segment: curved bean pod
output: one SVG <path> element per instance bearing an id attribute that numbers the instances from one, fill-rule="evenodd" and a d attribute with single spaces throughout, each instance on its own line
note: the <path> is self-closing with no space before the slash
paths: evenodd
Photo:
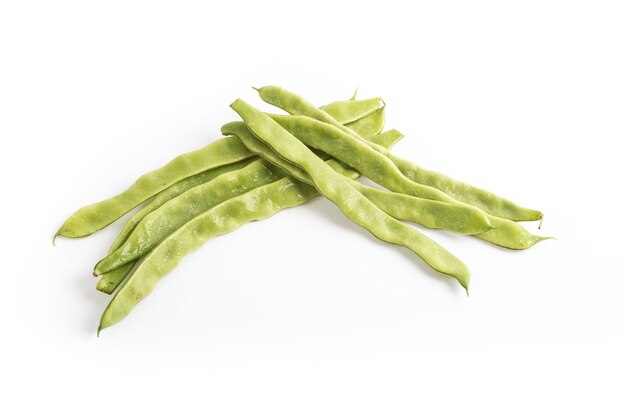
<path id="1" fill-rule="evenodd" d="M 552 239 L 552 237 L 538 236 L 531 233 L 519 223 L 506 219 L 493 216 L 489 216 L 490 221 L 494 229 L 474 235 L 475 237 L 501 247 L 514 250 L 522 250 L 527 249 L 542 241 Z"/>
<path id="2" fill-rule="evenodd" d="M 355 169 L 375 182 L 392 191 L 399 192 L 418 197 L 453 203 L 458 202 L 443 192 L 432 187 L 416 183 L 404 176 L 390 159 L 373 148 L 374 145 L 367 145 L 364 140 L 360 140 L 348 135 L 329 124 L 306 116 L 293 116 L 271 115 L 271 118 L 306 145 L 322 151 Z"/>
<path id="3" fill-rule="evenodd" d="M 54 236 L 53 241 L 59 236 L 70 238 L 78 238 L 90 235 L 112 223 L 142 203 L 173 184 L 183 179 L 207 170 L 243 160 L 252 156 L 246 148 L 235 138 L 223 138 L 197 150 L 180 155 L 161 168 L 143 175 L 129 188 L 122 193 L 108 199 L 83 207 L 70 216 L 59 229 Z M 365 117 L 378 107 L 377 99 L 354 101 L 343 107 L 334 104 L 331 109 L 336 117 L 343 121 L 342 117 L 347 117 L 344 123 Z"/>
<path id="4" fill-rule="evenodd" d="M 353 181 L 349 181 L 351 185 L 384 212 L 397 219 L 408 220 L 429 228 L 447 230 L 462 234 L 475 234 L 487 231 L 492 229 L 487 216 L 479 209 L 466 205 L 419 198 L 382 190 Z M 261 156 L 270 162 L 282 168 L 295 178 L 310 185 L 314 185 L 313 181 L 305 171 L 295 164 L 282 158 L 277 154 L 266 144 L 253 135 L 243 122 L 232 122 L 222 126 L 222 133 L 237 136 L 252 152 Z M 336 171 L 347 178 L 354 179 L 360 176 L 358 172 L 344 166 L 336 160 L 327 160 L 327 164 Z"/>
<path id="5" fill-rule="evenodd" d="M 236 197 L 218 205 L 191 220 L 161 242 L 150 252 L 137 263 L 137 268 L 131 274 L 127 282 L 110 303 L 102 317 L 99 330 L 116 323 L 127 315 L 141 299 L 145 298 L 161 278 L 171 271 L 187 254 L 216 235 L 227 233 L 249 221 L 260 220 L 263 216 L 268 217 L 283 209 L 303 204 L 320 194 L 314 188 L 290 177 L 286 177 L 273 183 L 256 188 L 241 196 Z M 402 138 L 402 134 L 395 130 L 367 139 L 382 146 L 390 146 Z M 221 228 L 214 222 L 226 214 L 238 222 L 229 229 Z M 243 205 L 246 215 L 235 219 L 232 212 Z M 263 210 L 245 202 L 272 202 L 264 206 Z M 177 247 L 175 256 L 162 257 L 162 253 L 169 253 L 172 247 Z M 184 238 L 192 235 L 195 241 L 177 241 L 178 237 Z M 345 169 L 349 175 L 358 176 L 357 171 Z M 155 266 L 165 259 L 165 268 Z"/>
<path id="6" fill-rule="evenodd" d="M 233 231 L 248 222 L 259 220 L 269 217 L 284 208 L 300 205 L 318 195 L 314 188 L 287 177 L 272 183 L 254 189 L 244 194 L 227 200 L 192 219 L 162 241 L 150 252 L 145 256 L 131 275 L 109 304 L 103 314 L 98 331 L 117 323 L 129 314 L 132 309 L 152 291 L 162 277 L 172 271 L 187 254 L 198 248 L 213 237 Z"/>
<path id="7" fill-rule="evenodd" d="M 440 201 L 469 205 L 465 203 L 459 202 L 441 191 L 437 190 L 438 194 L 424 195 L 415 195 L 410 188 L 400 187 L 390 181 L 391 179 L 382 175 L 382 168 L 375 169 L 376 165 L 368 159 L 379 160 L 386 159 L 385 164 L 394 163 L 384 155 L 389 154 L 384 148 L 358 140 L 345 134 L 332 126 L 305 116 L 271 116 L 279 123 L 304 143 L 312 147 L 323 151 L 356 169 L 373 180 L 393 191 L 397 191 L 423 198 L 436 199 Z M 533 235 L 523 227 L 510 220 L 488 214 L 487 218 L 493 229 L 477 235 L 477 237 L 499 246 L 514 250 L 526 249 L 541 241 L 550 238 Z M 369 146 L 373 152 L 359 152 L 365 147 Z M 435 189 L 422 184 L 428 189 Z M 383 178 L 380 183 L 377 178 Z M 410 183 L 417 184 L 407 179 Z"/>
<path id="8" fill-rule="evenodd" d="M 238 169 L 253 160 L 248 159 L 240 162 L 200 173 L 182 180 L 156 195 L 153 200 L 135 214 L 126 224 L 111 247 L 109 255 L 120 247 L 137 225 L 143 218 L 166 202 L 187 190 L 195 186 L 208 181 L 228 169 Z M 346 102 L 337 103 L 328 109 L 333 117 L 343 121 L 355 120 L 353 128 L 360 134 L 368 137 L 374 132 L 378 135 L 384 124 L 384 108 L 380 108 L 381 99 L 367 99 L 365 100 L 353 100 Z M 128 274 L 136 262 L 131 262 L 126 265 L 122 265 L 102 275 L 96 287 L 100 291 L 110 294 L 115 290 Z M 388 149 L 404 136 L 400 132 L 393 130 L 373 137 L 373 143 L 377 143 Z"/>
<path id="9" fill-rule="evenodd" d="M 172 199 L 197 186 L 208 182 L 225 173 L 234 171 L 243 168 L 254 161 L 256 158 L 249 158 L 241 161 L 211 169 L 181 180 L 159 193 L 147 204 L 131 217 L 124 226 L 114 242 L 112 246 L 112 250 L 117 249 L 128 237 L 132 232 L 136 225 L 140 223 L 142 219 Z"/>
<path id="10" fill-rule="evenodd" d="M 342 124 L 349 124 L 358 120 L 364 116 L 362 115 L 368 115 L 380 109 L 383 102 L 381 98 L 369 98 L 371 99 L 357 100 L 345 100 L 333 102 L 320 107 L 320 109 L 329 114 Z M 360 118 L 356 116 L 360 114 Z"/>
<path id="11" fill-rule="evenodd" d="M 164 204 L 159 208 L 146 216 L 135 228 L 131 234 L 121 246 L 98 263 L 94 270 L 94 275 L 99 275 L 113 270 L 146 254 L 167 236 L 199 214 L 226 200 L 242 194 L 250 190 L 275 181 L 287 175 L 283 170 L 261 159 L 257 159 L 243 168 L 222 174 L 213 180 L 193 188 Z"/>
<path id="12" fill-rule="evenodd" d="M 406 177 L 416 182 L 436 188 L 448 194 L 459 201 L 474 205 L 495 216 L 516 221 L 529 221 L 540 220 L 544 217 L 541 212 L 536 210 L 525 208 L 485 190 L 478 188 L 431 171 L 425 170 L 409 162 L 396 157 L 392 157 L 388 152 L 383 152 L 386 156 L 390 157 Z M 276 86 L 268 86 L 257 90 L 261 98 L 267 102 L 283 109 L 290 114 L 308 116 L 322 122 L 330 124 L 344 133 L 362 141 L 362 137 L 349 127 L 342 125 L 330 115 L 312 105 L 302 97 Z M 383 150 L 374 146 L 373 148 L 379 152 Z"/>
<path id="13" fill-rule="evenodd" d="M 302 97 L 281 87 L 275 86 L 266 86 L 259 88 L 252 87 L 259 93 L 259 97 L 264 101 L 268 103 L 284 110 L 291 115 L 304 115 L 332 125 L 344 132 L 357 138 L 361 139 L 358 134 L 348 127 L 344 126 L 331 115 L 323 110 L 319 109 Z"/>
<path id="14" fill-rule="evenodd" d="M 75 238 L 87 236 L 107 226 L 154 195 L 182 179 L 206 170 L 244 160 L 253 156 L 237 138 L 224 138 L 195 151 L 180 155 L 161 168 L 141 176 L 132 186 L 122 193 L 101 202 L 86 206 L 80 209 L 68 218 L 55 235 L 71 238 Z"/>
<path id="15" fill-rule="evenodd" d="M 523 207 L 511 201 L 486 190 L 482 189 L 461 181 L 454 179 L 443 174 L 425 169 L 407 160 L 398 157 L 383 149 L 377 148 L 375 149 L 384 154 L 391 159 L 401 172 L 408 178 L 416 182 L 436 188 L 444 192 L 457 200 L 477 207 L 494 216 L 515 221 L 531 221 L 542 220 L 543 214 L 539 211 Z"/>
<path id="16" fill-rule="evenodd" d="M 402 133 L 394 129 L 389 130 L 367 138 L 367 141 L 381 146 L 387 149 L 391 149 L 396 143 L 404 137 Z"/>
<path id="17" fill-rule="evenodd" d="M 307 173 L 320 193 L 337 205 L 350 220 L 365 228 L 382 241 L 403 246 L 411 250 L 435 270 L 455 278 L 467 290 L 470 278 L 470 273 L 466 266 L 456 257 L 432 240 L 416 230 L 386 214 L 354 188 L 347 179 L 335 171 L 319 158 L 299 140 L 266 115 L 238 98 L 231 106 L 242 118 L 247 127 L 262 141 L 283 158 L 300 167 Z"/>
<path id="18" fill-rule="evenodd" d="M 361 137 L 366 138 L 373 136 L 381 132 L 384 126 L 385 119 L 384 114 L 385 108 L 381 107 L 367 116 L 366 118 L 363 118 L 347 124 L 345 126 L 349 128 L 355 132 Z"/>
<path id="19" fill-rule="evenodd" d="M 140 260 L 136 260 L 120 266 L 107 273 L 103 274 L 96 284 L 96 289 L 104 293 L 108 294 L 112 294 L 119 286 L 129 274 L 139 261 Z"/>
<path id="20" fill-rule="evenodd" d="M 109 255 L 119 248 L 126 240 L 143 218 L 170 200 L 190 189 L 194 187 L 207 182 L 224 173 L 242 168 L 254 159 L 250 158 L 242 161 L 208 170 L 187 178 L 183 179 L 157 194 L 148 204 L 143 207 L 128 220 L 109 249 Z M 111 294 L 125 278 L 136 263 L 132 262 L 125 265 L 122 265 L 102 275 L 96 286 L 99 291 Z"/>

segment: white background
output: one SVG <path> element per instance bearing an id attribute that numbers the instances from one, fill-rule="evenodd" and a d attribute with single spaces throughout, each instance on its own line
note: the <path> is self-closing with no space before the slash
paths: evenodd
<path id="1" fill-rule="evenodd" d="M 0 378 L 3 416 L 56 411 L 69 415 L 119 415 L 143 413 L 239 415 L 565 415 L 625 415 L 626 241 L 623 144 L 626 139 L 626 4 L 622 1 L 315 1 L 302 4 L 292 1 L 0 1 L 0 126 L 2 191 L 0 245 Z M 427 232 L 466 262 L 473 274 L 470 299 L 453 282 L 434 275 L 406 250 L 384 245 L 345 219 L 332 204 L 321 199 L 215 239 L 183 261 L 125 321 L 96 337 L 97 323 L 109 297 L 97 292 L 91 271 L 121 227 L 119 222 L 87 239 L 50 241 L 58 226 L 78 207 L 119 193 L 141 174 L 220 137 L 219 126 L 237 117 L 227 106 L 238 97 L 260 104 L 250 85 L 279 84 L 321 103 L 349 97 L 358 85 L 361 97 L 381 96 L 387 101 L 387 127 L 400 129 L 407 136 L 396 148 L 399 155 L 494 191 L 547 213 L 543 233 L 559 237 L 522 253 L 501 250 L 471 238 Z"/>

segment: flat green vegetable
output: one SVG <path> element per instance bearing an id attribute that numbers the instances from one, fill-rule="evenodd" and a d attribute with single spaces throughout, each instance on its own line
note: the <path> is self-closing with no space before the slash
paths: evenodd
<path id="1" fill-rule="evenodd" d="M 411 221 L 429 228 L 447 230 L 462 234 L 476 234 L 493 229 L 487 217 L 480 209 L 457 203 L 450 203 L 433 200 L 418 198 L 375 188 L 351 180 L 351 185 L 384 212 L 397 219 Z M 315 185 L 306 172 L 298 166 L 282 158 L 267 145 L 253 135 L 243 122 L 232 122 L 222 126 L 222 133 L 239 137 L 246 146 L 254 153 L 261 156 L 268 161 L 282 168 L 295 178 L 310 185 Z M 327 160 L 326 163 L 339 173 L 348 178 L 353 179 L 359 176 L 358 172 L 345 167 L 336 160 Z"/>
<path id="2" fill-rule="evenodd" d="M 426 170 L 405 160 L 393 156 L 388 152 L 381 152 L 391 159 L 397 166 L 402 174 L 415 182 L 436 188 L 448 194 L 459 201 L 474 205 L 495 216 L 515 221 L 527 221 L 540 220 L 544 217 L 539 211 L 522 207 L 493 193 L 453 179 L 435 172 Z M 331 125 L 345 134 L 364 142 L 363 138 L 356 132 L 348 126 L 343 125 L 322 109 L 317 108 L 303 98 L 282 88 L 274 86 L 267 86 L 256 90 L 263 100 L 284 110 L 293 115 L 303 115 Z M 372 145 L 371 147 L 380 152 L 384 150 Z"/>
<path id="3" fill-rule="evenodd" d="M 127 190 L 116 196 L 82 208 L 68 218 L 55 235 L 71 238 L 77 238 L 87 236 L 107 226 L 159 192 L 174 184 L 182 179 L 210 169 L 244 160 L 253 156 L 237 138 L 224 138 L 195 151 L 180 155 L 163 167 L 142 176 Z"/>
<path id="4" fill-rule="evenodd" d="M 289 177 L 284 177 L 278 181 L 259 187 L 219 204 L 190 220 L 160 242 L 145 256 L 138 262 L 137 266 L 107 307 L 101 319 L 98 333 L 103 329 L 117 323 L 128 315 L 137 304 L 148 296 L 162 278 L 174 269 L 186 255 L 201 246 L 213 237 L 230 232 L 250 221 L 260 220 L 273 215 L 284 209 L 303 204 L 320 195 L 315 188 Z M 391 146 L 403 137 L 398 131 L 393 130 L 369 139 L 383 146 Z M 350 170 L 352 176 L 359 175 L 354 171 Z"/>
<path id="5" fill-rule="evenodd" d="M 305 116 L 288 116 L 272 115 L 273 119 L 308 146 L 322 151 L 355 169 L 379 184 L 393 191 L 404 194 L 451 203 L 463 204 L 476 210 L 475 206 L 460 202 L 444 192 L 436 188 L 414 182 L 404 176 L 389 157 L 390 153 L 385 149 L 379 146 L 359 140 L 343 132 L 331 125 Z M 547 238 L 533 235 L 523 227 L 510 220 L 491 215 L 486 216 L 493 229 L 476 235 L 476 237 L 502 247 L 515 250 L 526 249 Z M 450 179 L 448 183 L 454 189 L 454 185 Z"/>
<path id="6" fill-rule="evenodd" d="M 171 272 L 186 255 L 201 246 L 213 237 L 233 231 L 247 222 L 261 220 L 270 216 L 285 208 L 299 205 L 317 195 L 313 187 L 284 178 L 273 183 L 256 188 L 240 196 L 227 200 L 194 218 L 158 244 L 139 264 L 136 269 L 113 298 L 105 310 L 101 319 L 98 332 L 118 322 L 127 316 L 138 303 L 151 293 L 161 278 Z"/>
<path id="7" fill-rule="evenodd" d="M 352 221 L 370 232 L 381 241 L 405 247 L 413 252 L 435 271 L 455 279 L 467 292 L 471 274 L 463 262 L 438 244 L 403 221 L 471 236 L 505 248 L 526 249 L 547 238 L 531 234 L 517 222 L 543 220 L 542 212 L 521 206 L 488 191 L 424 168 L 393 154 L 389 149 L 404 136 L 395 129 L 382 133 L 385 120 L 385 103 L 379 97 L 356 101 L 356 92 L 350 100 L 337 101 L 318 108 L 296 94 L 277 86 L 267 86 L 257 89 L 262 100 L 286 111 L 289 115 L 265 114 L 240 99 L 230 105 L 244 120 L 225 124 L 221 129 L 225 137 L 197 150 L 179 156 L 160 168 L 142 176 L 124 192 L 106 200 L 81 208 L 66 220 L 55 235 L 73 238 L 87 236 L 105 227 L 135 208 L 143 204 L 126 223 L 111 246 L 108 253 L 94 268 L 94 275 L 103 275 L 95 288 L 114 296 L 101 317 L 98 333 L 126 317 L 186 255 L 214 237 L 233 231 L 249 222 L 264 219 L 284 209 L 302 204 L 321 194 L 332 202 Z M 362 174 L 385 189 L 355 181 Z"/>
<path id="8" fill-rule="evenodd" d="M 206 171 L 183 179 L 158 194 L 145 206 L 129 219 L 109 250 L 109 256 L 122 245 L 142 219 L 168 201 L 188 190 L 210 180 L 223 173 L 240 168 L 251 162 L 253 157 L 240 162 Z M 334 117 L 340 120 L 355 121 L 359 123 L 353 127 L 361 134 L 368 136 L 373 132 L 376 136 L 383 129 L 384 121 L 384 107 L 380 107 L 381 99 L 368 99 L 364 100 L 354 100 L 335 103 L 329 110 Z M 103 274 L 96 287 L 100 291 L 110 294 L 114 291 L 126 277 L 136 262 L 127 263 Z M 383 135 L 374 137 L 375 143 L 388 147 L 393 146 L 402 136 L 398 131 L 390 131 Z"/>
<path id="9" fill-rule="evenodd" d="M 384 107 L 384 104 L 381 98 L 370 98 L 372 99 L 358 100 L 349 100 L 337 101 L 320 107 L 320 109 L 329 114 L 336 120 L 341 120 L 340 124 L 349 124 L 357 121 L 365 115 L 368 115 L 377 111 Z"/>
<path id="10" fill-rule="evenodd" d="M 298 166 L 307 173 L 320 193 L 336 204 L 347 217 L 359 225 L 365 228 L 382 241 L 407 247 L 421 258 L 436 271 L 454 277 L 466 290 L 469 284 L 470 274 L 466 266 L 452 254 L 423 234 L 386 214 L 355 189 L 346 178 L 332 169 L 301 142 L 268 116 L 238 98 L 231 106 L 242 118 L 248 128 L 277 154 L 287 161 Z"/>
<path id="11" fill-rule="evenodd" d="M 168 235 L 198 215 L 218 204 L 258 187 L 278 180 L 286 175 L 284 171 L 261 159 L 257 159 L 246 166 L 237 170 L 224 173 L 212 180 L 193 188 L 170 200 L 146 216 L 135 228 L 128 238 L 113 252 L 98 263 L 94 270 L 94 275 L 99 275 L 113 270 L 146 254 Z"/>

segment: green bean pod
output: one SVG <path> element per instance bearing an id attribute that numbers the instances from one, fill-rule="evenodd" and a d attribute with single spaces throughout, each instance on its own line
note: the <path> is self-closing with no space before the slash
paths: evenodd
<path id="1" fill-rule="evenodd" d="M 249 158 L 241 161 L 211 169 L 181 180 L 159 193 L 147 204 L 136 213 L 129 220 L 124 226 L 112 246 L 113 250 L 117 249 L 129 236 L 142 219 L 172 199 L 197 186 L 204 184 L 225 173 L 231 172 L 243 168 L 252 162 L 257 158 Z"/>
<path id="2" fill-rule="evenodd" d="M 127 239 L 113 252 L 100 261 L 94 269 L 94 275 L 99 275 L 113 270 L 146 254 L 167 236 L 197 215 L 226 200 L 258 187 L 275 181 L 287 175 L 283 170 L 261 159 L 257 159 L 243 168 L 223 174 L 210 181 L 193 188 L 170 200 L 141 220 Z"/>
<path id="3" fill-rule="evenodd" d="M 96 285 L 96 289 L 107 294 L 112 294 L 124 280 L 128 276 L 131 271 L 137 264 L 138 260 L 136 260 L 120 266 L 102 275 L 98 281 Z"/>
<path id="4" fill-rule="evenodd" d="M 246 148 L 235 138 L 223 138 L 197 150 L 180 155 L 161 168 L 143 175 L 130 187 L 122 193 L 108 199 L 83 207 L 70 216 L 55 234 L 53 241 L 59 236 L 70 238 L 78 238 L 90 235 L 112 223 L 139 205 L 170 186 L 183 179 L 213 168 L 244 160 L 252 156 Z M 346 123 L 365 117 L 376 110 L 380 105 L 378 99 L 357 100 L 343 107 L 335 105 L 330 109 L 337 118 Z M 345 122 L 341 117 L 346 117 Z"/>
<path id="5" fill-rule="evenodd" d="M 493 216 L 489 216 L 490 221 L 494 229 L 473 235 L 475 237 L 495 245 L 505 248 L 515 250 L 521 250 L 528 249 L 538 243 L 545 240 L 553 239 L 552 237 L 538 236 L 531 233 L 519 223 L 506 219 Z"/>
<path id="6" fill-rule="evenodd" d="M 319 192 L 338 206 L 349 219 L 365 228 L 382 241 L 403 246 L 411 250 L 435 270 L 455 278 L 466 290 L 469 284 L 470 274 L 466 266 L 456 257 L 432 240 L 416 230 L 386 214 L 354 188 L 347 179 L 335 171 L 319 158 L 299 140 L 283 128 L 271 118 L 238 98 L 231 106 L 242 118 L 244 122 L 254 135 L 284 159 L 298 166 L 306 172 L 314 183 Z"/>
<path id="7" fill-rule="evenodd" d="M 107 284 L 102 283 L 104 288 L 111 288 L 116 279 L 120 280 L 124 278 L 122 266 L 138 258 L 148 252 L 166 236 L 199 213 L 226 199 L 257 186 L 274 181 L 287 174 L 273 165 L 268 165 L 266 161 L 257 159 L 243 168 L 229 172 L 210 181 L 192 188 L 176 197 L 166 202 L 162 206 L 146 215 L 134 228 L 128 237 L 95 266 L 94 275 L 104 274 L 103 279 Z M 387 134 L 383 136 L 384 140 L 392 136 L 396 138 L 400 135 L 396 130 L 393 135 Z M 106 277 L 107 273 L 113 273 L 114 277 Z M 357 172 L 353 171 L 353 177 L 359 176 Z M 375 136 L 372 141 L 377 142 Z"/>
<path id="8" fill-rule="evenodd" d="M 453 203 L 457 201 L 441 191 L 431 187 L 416 183 L 405 177 L 390 159 L 374 149 L 363 141 L 350 136 L 331 125 L 306 116 L 294 116 L 270 115 L 275 121 L 305 144 L 311 147 L 322 151 L 353 168 L 377 183 L 390 190 L 418 197 Z"/>
<path id="9" fill-rule="evenodd" d="M 543 219 L 543 214 L 539 211 L 520 206 L 513 202 L 488 191 L 454 179 L 443 174 L 425 169 L 411 162 L 396 156 L 387 151 L 377 147 L 376 149 L 388 156 L 405 176 L 415 182 L 430 186 L 439 189 L 457 200 L 477 207 L 494 216 L 515 221 L 534 221 Z"/>
<path id="10" fill-rule="evenodd" d="M 300 182 L 289 176 L 274 182 L 254 189 L 245 194 L 228 200 L 212 208 L 189 221 L 163 240 L 151 251 L 137 262 L 137 266 L 121 289 L 113 298 L 102 317 L 99 330 L 116 323 L 125 317 L 135 305 L 149 294 L 160 279 L 169 273 L 187 254 L 215 236 L 234 230 L 247 222 L 269 217 L 283 209 L 303 204 L 320 194 L 315 188 Z M 397 130 L 392 130 L 368 139 L 383 146 L 391 146 L 403 137 Z M 218 222 L 223 216 L 228 216 L 232 223 L 227 227 Z M 358 176 L 357 171 L 350 170 L 350 175 Z M 239 217 L 234 212 L 243 213 Z M 123 266 L 134 265 L 132 262 Z M 256 203 L 262 203 L 259 208 Z"/>
<path id="11" fill-rule="evenodd" d="M 399 170 L 390 168 L 389 163 L 395 165 L 384 153 L 388 154 L 384 148 L 354 138 L 325 123 L 303 116 L 273 116 L 274 119 L 304 143 L 322 151 L 349 165 L 368 177 L 391 190 L 419 197 L 433 199 L 450 203 L 469 204 L 459 202 L 441 191 L 429 186 L 419 184 L 418 192 L 423 189 L 438 191 L 434 193 L 429 193 L 418 195 L 410 188 L 401 183 L 399 187 L 392 178 L 386 177 L 383 173 L 398 176 Z M 487 214 L 488 221 L 494 229 L 478 234 L 476 237 L 502 247 L 515 250 L 526 249 L 541 241 L 550 238 L 533 235 L 523 227 L 510 220 Z M 364 148 L 369 146 L 373 152 L 361 152 Z M 408 179 L 406 181 L 416 184 Z M 376 161 L 382 161 L 377 165 Z"/>
<path id="12" fill-rule="evenodd" d="M 259 88 L 253 88 L 258 92 L 261 99 L 269 104 L 273 105 L 284 110 L 291 115 L 304 115 L 332 125 L 346 133 L 361 139 L 363 139 L 350 128 L 343 125 L 327 112 L 314 106 L 304 98 L 283 88 L 276 86 L 266 86 Z"/>
<path id="13" fill-rule="evenodd" d="M 273 215 L 282 209 L 299 205 L 318 195 L 314 188 L 286 177 L 275 182 L 259 187 L 219 204 L 189 221 L 163 240 L 142 259 L 135 270 L 113 298 L 105 310 L 101 319 L 98 331 L 117 323 L 128 315 L 132 309 L 152 291 L 160 279 L 172 271 L 187 254 L 201 246 L 213 237 L 233 231 L 248 222 L 264 219 Z"/>
<path id="14" fill-rule="evenodd" d="M 381 107 L 370 114 L 365 118 L 359 119 L 351 123 L 346 124 L 346 126 L 357 133 L 360 137 L 367 138 L 373 136 L 381 132 L 384 126 L 385 119 L 384 114 L 385 108 Z"/>
<path id="15" fill-rule="evenodd" d="M 112 245 L 109 254 L 113 252 L 120 247 L 141 220 L 147 215 L 169 200 L 198 185 L 207 182 L 223 172 L 239 168 L 253 160 L 248 159 L 240 162 L 200 173 L 182 180 L 159 193 L 145 206 L 134 215 L 126 224 Z M 365 136 L 376 135 L 381 131 L 384 124 L 384 107 L 380 107 L 381 99 L 367 99 L 365 100 L 353 100 L 345 102 L 337 102 L 327 109 L 333 117 L 347 123 L 352 120 L 353 128 L 360 134 Z M 97 284 L 96 288 L 101 291 L 110 294 L 115 290 L 128 274 L 131 269 L 136 262 L 130 262 L 103 274 Z M 374 137 L 374 142 L 389 148 L 395 144 L 403 135 L 396 131 L 390 131 L 382 135 Z"/>
<path id="16" fill-rule="evenodd" d="M 116 196 L 82 208 L 68 218 L 55 235 L 71 238 L 77 238 L 87 236 L 107 226 L 154 195 L 182 179 L 210 169 L 244 160 L 253 156 L 237 138 L 224 138 L 195 151 L 180 155 L 161 168 L 141 176 L 132 186 L 122 193 Z"/>
<path id="17" fill-rule="evenodd" d="M 389 152 L 382 152 L 387 156 L 397 165 L 402 174 L 415 182 L 436 188 L 458 200 L 478 207 L 492 215 L 515 221 L 531 221 L 543 219 L 543 214 L 539 211 L 522 207 L 493 193 L 487 191 L 422 168 L 409 162 L 390 155 Z M 348 126 L 344 126 L 323 110 L 317 108 L 300 96 L 276 86 L 268 86 L 256 90 L 264 101 L 283 109 L 293 115 L 301 115 L 310 117 L 329 124 L 346 134 L 362 141 L 364 140 L 360 135 Z M 378 147 L 374 146 L 374 150 L 381 151 Z"/>
<path id="18" fill-rule="evenodd" d="M 396 143 L 404 137 L 402 133 L 394 129 L 390 129 L 390 130 L 383 132 L 373 136 L 367 138 L 368 142 L 377 144 L 387 149 L 391 149 Z"/>
<path id="19" fill-rule="evenodd" d="M 382 108 L 383 102 L 381 98 L 369 98 L 371 99 L 357 100 L 345 100 L 333 102 L 320 107 L 320 109 L 329 114 L 336 120 L 341 120 L 340 124 L 349 124 L 357 121 L 366 115 L 373 113 Z"/>
<path id="20" fill-rule="evenodd" d="M 379 208 L 389 215 L 397 219 L 408 220 L 429 228 L 447 230 L 462 234 L 475 234 L 491 230 L 492 227 L 485 213 L 478 209 L 464 204 L 442 202 L 434 200 L 424 199 L 378 189 L 352 180 L 351 185 Z M 295 178 L 310 185 L 314 185 L 313 181 L 303 169 L 279 156 L 267 145 L 254 136 L 243 122 L 230 122 L 222 127 L 222 133 L 239 137 L 242 141 L 253 153 L 260 155 L 268 161 L 282 168 Z M 358 172 L 344 166 L 336 160 L 329 160 L 325 162 L 343 176 L 352 179 L 359 177 Z"/>
<path id="21" fill-rule="evenodd" d="M 119 248 L 126 240 L 143 218 L 170 200 L 190 189 L 194 187 L 205 183 L 224 173 L 242 168 L 252 161 L 253 157 L 242 161 L 208 170 L 179 181 L 156 195 L 153 199 L 130 218 L 124 226 L 111 246 L 109 251 L 109 255 Z M 135 263 L 133 262 L 121 266 L 103 274 L 96 286 L 98 290 L 106 293 L 111 294 L 129 273 Z"/>

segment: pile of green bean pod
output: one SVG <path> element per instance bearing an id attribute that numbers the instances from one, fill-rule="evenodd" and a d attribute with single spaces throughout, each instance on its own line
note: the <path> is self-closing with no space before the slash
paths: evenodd
<path id="1" fill-rule="evenodd" d="M 461 260 L 406 221 L 425 227 L 471 236 L 508 249 L 527 249 L 548 237 L 533 235 L 518 221 L 542 221 L 543 213 L 516 204 L 493 193 L 424 168 L 392 153 L 391 148 L 404 136 L 396 130 L 383 131 L 386 107 L 381 98 L 341 100 L 317 108 L 300 96 L 276 86 L 256 88 L 262 100 L 284 111 L 287 115 L 264 113 L 239 98 L 230 107 L 243 119 L 222 125 L 223 137 L 200 149 L 178 156 L 161 168 L 143 175 L 125 191 L 108 199 L 81 208 L 65 221 L 54 237 L 78 238 L 87 236 L 111 224 L 132 210 L 137 209 L 123 227 L 107 253 L 94 267 L 93 276 L 102 276 L 95 286 L 100 292 L 113 295 L 101 318 L 98 332 L 124 319 L 185 256 L 212 238 L 233 231 L 249 222 L 265 219 L 284 209 L 303 204 L 320 195 L 330 200 L 348 218 L 383 242 L 406 247 L 439 274 L 453 278 L 467 291 L 470 283 L 470 270 Z M 361 174 L 379 186 L 367 185 L 356 180 Z"/>

